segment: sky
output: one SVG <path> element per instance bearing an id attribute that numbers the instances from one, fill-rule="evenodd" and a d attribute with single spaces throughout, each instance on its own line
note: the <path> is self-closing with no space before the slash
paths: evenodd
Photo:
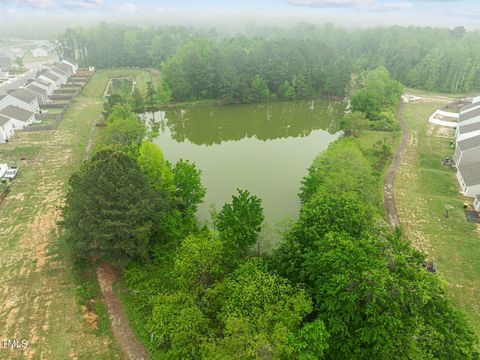
<path id="1" fill-rule="evenodd" d="M 31 17 L 42 17 L 82 19 L 88 19 L 92 21 L 96 19 L 107 20 L 112 18 L 133 19 L 145 18 L 158 19 L 165 23 L 198 22 L 228 22 L 232 20 L 272 23 L 280 23 L 304 21 L 311 22 L 331 22 L 344 27 L 386 25 L 398 24 L 403 25 L 443 26 L 449 27 L 464 26 L 468 29 L 480 29 L 480 0 L 235 0 L 212 0 L 208 1 L 194 0 L 143 0 L 139 1 L 127 0 L 122 1 L 104 0 L 0 0 L 0 22 L 17 21 Z"/>

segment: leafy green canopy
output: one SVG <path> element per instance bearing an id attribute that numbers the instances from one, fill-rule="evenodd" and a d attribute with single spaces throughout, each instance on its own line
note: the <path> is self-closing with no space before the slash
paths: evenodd
<path id="1" fill-rule="evenodd" d="M 235 264 L 246 256 L 249 248 L 257 242 L 262 223 L 264 219 L 263 210 L 260 199 L 254 195 L 250 195 L 248 191 L 238 189 L 238 196 L 232 196 L 232 204 L 225 204 L 215 220 L 215 224 L 221 238 L 227 260 L 231 264 Z"/>
<path id="2" fill-rule="evenodd" d="M 295 358 L 315 359 L 320 357 L 327 346 L 326 341 L 328 335 L 322 322 L 317 320 L 302 327 L 305 317 L 311 310 L 311 301 L 304 291 L 293 287 L 287 280 L 269 272 L 263 262 L 258 259 L 253 259 L 246 262 L 237 269 L 234 274 L 221 283 L 216 290 L 222 297 L 219 305 L 218 316 L 224 328 L 222 337 L 209 341 L 204 347 L 203 359 L 272 359 Z"/>
<path id="3" fill-rule="evenodd" d="M 334 193 L 354 193 L 367 204 L 375 204 L 378 200 L 376 182 L 372 175 L 371 167 L 358 147 L 354 142 L 347 139 L 343 139 L 333 143 L 322 153 L 317 156 L 308 170 L 308 174 L 302 181 L 301 190 L 299 196 L 302 203 L 308 202 L 319 189 Z"/>
<path id="4" fill-rule="evenodd" d="M 355 90 L 351 99 L 352 110 L 364 113 L 369 120 L 379 120 L 381 116 L 382 111 L 395 111 L 397 105 L 403 92 L 402 85 L 397 81 L 391 78 L 389 73 L 385 67 L 379 67 L 374 70 L 367 72 L 357 80 L 359 84 L 350 85 Z"/>
<path id="5" fill-rule="evenodd" d="M 97 152 L 74 173 L 69 181 L 69 187 L 63 212 L 63 224 L 68 236 L 68 241 L 78 256 L 93 256 L 114 261 L 122 261 L 130 259 L 145 259 L 148 254 L 149 237 L 152 229 L 152 221 L 154 209 L 154 205 L 151 200 L 152 190 L 139 168 L 134 158 L 117 150 L 106 149 Z"/>
<path id="6" fill-rule="evenodd" d="M 121 146 L 127 146 L 132 145 L 137 146 L 141 144 L 147 133 L 145 125 L 143 121 L 139 120 L 137 115 L 131 109 L 130 105 L 122 103 L 114 104 L 108 116 L 106 127 L 103 132 L 103 142 L 107 144 L 117 144 Z"/>

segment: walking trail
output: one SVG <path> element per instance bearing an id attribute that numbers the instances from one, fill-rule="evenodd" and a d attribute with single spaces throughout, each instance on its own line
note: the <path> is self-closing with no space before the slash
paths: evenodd
<path id="1" fill-rule="evenodd" d="M 117 341 L 124 352 L 128 359 L 135 360 L 145 360 L 149 359 L 148 354 L 141 344 L 137 339 L 130 328 L 127 320 L 123 314 L 120 301 L 113 290 L 112 286 L 117 277 L 116 271 L 109 264 L 102 264 L 97 269 L 97 277 L 102 292 L 103 298 L 109 314 L 112 332 Z"/>
<path id="2" fill-rule="evenodd" d="M 120 347 L 128 359 L 133 360 L 145 360 L 149 359 L 149 355 L 142 345 L 137 339 L 129 325 L 123 313 L 119 299 L 113 290 L 113 284 L 117 278 L 117 272 L 109 264 L 102 264 L 97 269 L 97 277 L 102 294 L 103 299 L 109 315 L 112 332 Z M 93 141 L 94 124 L 89 133 L 89 138 L 83 154 L 83 160 L 88 160 L 92 149 Z"/>
<path id="3" fill-rule="evenodd" d="M 404 117 L 404 113 L 405 103 L 401 102 L 397 110 L 397 116 L 402 132 L 402 136 L 400 144 L 395 154 L 393 161 L 386 174 L 384 182 L 384 204 L 385 210 L 391 224 L 394 226 L 400 225 L 400 221 L 395 201 L 394 189 L 395 173 L 401 164 L 410 136 L 409 130 Z"/>

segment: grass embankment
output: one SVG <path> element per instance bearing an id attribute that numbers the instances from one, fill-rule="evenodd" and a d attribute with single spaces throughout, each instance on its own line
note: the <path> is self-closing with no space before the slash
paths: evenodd
<path id="1" fill-rule="evenodd" d="M 101 117 L 103 94 L 109 74 L 118 72 L 100 71 L 94 75 L 81 94 L 72 102 L 57 129 L 50 131 L 17 133 L 11 142 L 0 146 L 0 161 L 19 166 L 19 177 L 12 183 L 11 192 L 0 205 L 0 271 L 2 278 L 0 289 L 0 339 L 25 339 L 30 342 L 28 348 L 11 350 L 0 348 L 0 358 L 22 359 L 27 358 L 63 359 L 71 358 L 94 359 L 122 358 L 121 352 L 109 333 L 104 310 L 98 301 L 90 305 L 100 316 L 98 331 L 91 328 L 85 319 L 86 313 L 79 302 L 85 303 L 99 294 L 95 277 L 88 268 L 82 272 L 75 272 L 73 263 L 69 257 L 67 247 L 58 235 L 57 225 L 68 179 L 82 161 L 85 147 L 91 137 L 95 137 L 97 130 L 94 125 Z M 132 74 L 138 75 L 138 83 L 144 87 L 149 72 L 138 70 L 128 70 Z"/>
<path id="2" fill-rule="evenodd" d="M 423 102 L 406 104 L 405 117 L 411 132 L 411 138 L 405 154 L 404 160 L 396 176 L 395 189 L 397 205 L 401 221 L 408 237 L 416 247 L 427 252 L 438 268 L 440 276 L 445 280 L 448 294 L 465 312 L 476 332 L 480 337 L 480 229 L 474 224 L 467 222 L 463 209 L 464 202 L 472 202 L 460 195 L 454 169 L 442 166 L 442 157 L 454 154 L 450 144 L 454 137 L 453 129 L 430 125 L 427 117 L 446 102 Z M 424 94 L 435 99 L 438 94 Z M 444 217 L 447 209 L 449 217 Z"/>

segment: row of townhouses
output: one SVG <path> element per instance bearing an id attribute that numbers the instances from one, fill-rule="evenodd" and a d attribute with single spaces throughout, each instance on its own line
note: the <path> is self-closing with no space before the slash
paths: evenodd
<path id="1" fill-rule="evenodd" d="M 62 61 L 45 70 L 37 71 L 32 70 L 21 76 L 16 77 L 0 84 L 0 143 L 5 143 L 14 133 L 18 129 L 22 129 L 36 121 L 35 115 L 41 112 L 40 107 L 50 102 L 49 97 L 64 84 L 66 84 L 69 78 L 78 71 L 78 66 L 66 61 Z"/>
<path id="2" fill-rule="evenodd" d="M 473 99 L 471 104 L 464 107 L 460 112 L 456 134 L 456 149 L 454 158 L 457 169 L 457 178 L 461 188 L 462 193 L 466 196 L 476 198 L 474 203 L 476 211 L 480 211 L 480 96 Z"/>

